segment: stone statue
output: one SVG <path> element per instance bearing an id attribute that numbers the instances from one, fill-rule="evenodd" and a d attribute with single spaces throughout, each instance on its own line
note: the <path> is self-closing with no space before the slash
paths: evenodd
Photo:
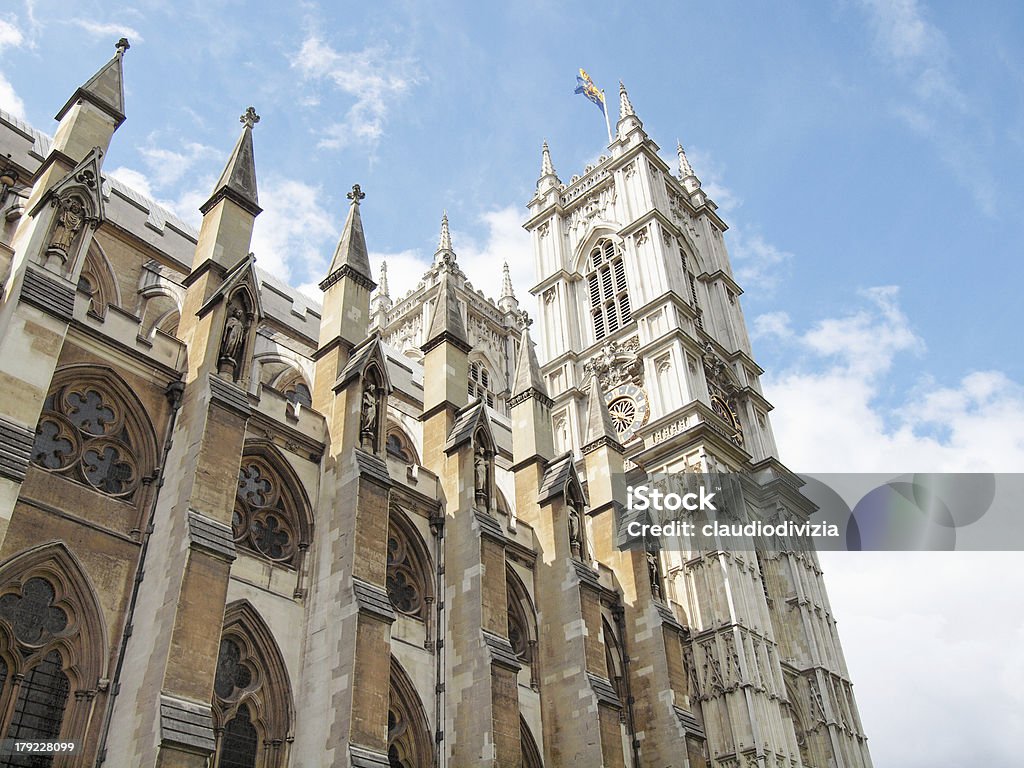
<path id="1" fill-rule="evenodd" d="M 474 463 L 475 493 L 477 500 L 485 504 L 489 499 L 489 466 L 488 457 L 483 446 L 479 446 L 475 454 Z"/>
<path id="2" fill-rule="evenodd" d="M 361 431 L 365 434 L 374 434 L 376 431 L 378 406 L 377 399 L 377 388 L 375 384 L 369 382 L 363 392 L 361 410 Z"/>
<path id="3" fill-rule="evenodd" d="M 580 541 L 581 526 L 580 523 L 580 513 L 575 503 L 570 502 L 568 506 L 568 530 L 570 543 L 578 545 Z"/>
<path id="4" fill-rule="evenodd" d="M 230 360 L 237 366 L 244 339 L 245 326 L 243 309 L 235 305 L 229 311 L 229 315 L 226 321 L 220 352 L 220 360 L 225 361 Z"/>
<path id="5" fill-rule="evenodd" d="M 76 236 L 81 229 L 85 219 L 86 211 L 82 202 L 78 197 L 72 196 L 56 202 L 57 207 L 56 224 L 48 251 L 58 252 L 63 260 L 67 259 L 72 244 Z"/>
<path id="6" fill-rule="evenodd" d="M 657 556 L 655 552 L 648 550 L 646 552 L 646 558 L 653 595 L 655 599 L 661 599 L 660 574 L 660 570 Z"/>

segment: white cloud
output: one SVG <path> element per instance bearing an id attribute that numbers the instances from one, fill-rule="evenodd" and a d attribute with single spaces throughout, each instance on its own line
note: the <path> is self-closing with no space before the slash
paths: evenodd
<path id="1" fill-rule="evenodd" d="M 518 205 L 514 204 L 482 214 L 478 219 L 487 228 L 483 243 L 470 236 L 462 233 L 457 222 L 453 222 L 453 245 L 463 270 L 475 288 L 482 289 L 485 295 L 496 300 L 500 296 L 503 282 L 503 264 L 508 262 L 512 280 L 521 308 L 526 309 L 532 313 L 533 300 L 526 290 L 535 283 L 534 259 L 530 234 L 522 228 L 523 213 Z"/>
<path id="2" fill-rule="evenodd" d="M 293 277 L 293 271 L 302 274 L 321 271 L 339 229 L 339 217 L 323 208 L 319 202 L 323 196 L 323 190 L 298 180 L 268 174 L 261 182 L 260 201 L 264 213 L 257 217 L 252 239 L 252 250 L 256 256 L 260 267 L 287 283 Z"/>
<path id="3" fill-rule="evenodd" d="M 294 64 L 308 81 L 328 80 L 338 90 L 354 99 L 343 120 L 327 127 L 319 146 L 331 148 L 340 148 L 351 145 L 375 146 L 383 134 L 387 118 L 394 103 L 420 80 L 419 70 L 412 60 L 399 56 L 392 56 L 387 47 L 368 47 L 360 51 L 336 51 L 315 35 L 305 40 Z M 306 97 L 306 101 L 317 102 L 316 97 Z"/>
<path id="4" fill-rule="evenodd" d="M 116 22 L 99 22 L 91 20 L 75 18 L 69 22 L 94 37 L 127 37 L 131 43 L 143 42 L 143 37 L 135 28 Z"/>
<path id="5" fill-rule="evenodd" d="M 186 173 L 198 163 L 204 162 L 212 167 L 226 159 L 221 150 L 196 142 L 183 142 L 177 151 L 155 146 L 155 135 L 151 134 L 148 140 L 148 146 L 140 148 L 140 152 L 152 176 L 157 187 L 161 188 L 177 184 Z"/>
<path id="6" fill-rule="evenodd" d="M 787 465 L 800 472 L 857 471 L 903 472 L 910 471 L 1018 471 L 1024 464 L 1024 387 L 997 371 L 970 372 L 952 385 L 939 385 L 928 375 L 921 375 L 910 391 L 891 399 L 893 384 L 888 377 L 899 356 L 921 352 L 925 345 L 898 306 L 898 290 L 890 286 L 863 291 L 864 305 L 852 313 L 822 320 L 803 332 L 794 331 L 784 313 L 773 313 L 754 320 L 754 337 L 791 346 L 798 353 L 798 362 L 788 369 L 764 375 L 765 394 L 783 416 L 772 421 L 780 453 Z M 882 405 L 884 394 L 894 405 Z"/>
<path id="7" fill-rule="evenodd" d="M 13 86 L 6 78 L 2 72 L 0 72 L 0 107 L 15 117 L 21 119 L 26 119 L 24 101 L 17 94 Z"/>
<path id="8" fill-rule="evenodd" d="M 410 291 L 416 288 L 424 273 L 430 267 L 430 258 L 415 249 L 408 249 L 397 252 L 377 252 L 371 251 L 369 255 L 372 275 L 376 281 L 380 283 L 381 264 L 386 261 L 389 294 L 392 300 L 396 302 Z"/>
<path id="9" fill-rule="evenodd" d="M 155 200 L 152 190 L 150 179 L 144 173 L 127 167 L 121 166 L 104 172 L 106 175 L 111 176 L 145 197 Z"/>
<path id="10" fill-rule="evenodd" d="M 0 18 L 0 52 L 9 47 L 17 47 L 21 45 L 23 41 L 23 35 L 20 29 L 13 22 Z"/>

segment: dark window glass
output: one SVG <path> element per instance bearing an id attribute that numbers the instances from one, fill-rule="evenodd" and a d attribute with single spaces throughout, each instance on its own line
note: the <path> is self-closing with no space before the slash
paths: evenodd
<path id="1" fill-rule="evenodd" d="M 258 745 L 258 739 L 256 730 L 251 721 L 248 708 L 243 705 L 238 710 L 235 716 L 226 726 L 223 732 L 220 762 L 220 768 L 255 768 L 256 764 Z"/>
<path id="2" fill-rule="evenodd" d="M 62 670 L 62 660 L 58 651 L 53 651 L 27 673 L 21 684 L 11 723 L 5 738 L 21 741 L 43 741 L 56 739 L 59 735 L 69 691 L 69 682 Z M 15 754 L 3 757 L 0 766 L 16 766 L 20 768 L 49 768 L 52 764 L 53 757 L 48 755 Z"/>

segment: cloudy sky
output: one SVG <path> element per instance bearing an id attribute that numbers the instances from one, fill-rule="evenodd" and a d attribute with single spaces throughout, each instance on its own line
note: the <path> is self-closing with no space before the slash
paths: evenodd
<path id="1" fill-rule="evenodd" d="M 305 290 L 321 279 L 345 214 L 345 192 L 357 181 L 368 195 L 361 210 L 375 267 L 387 258 L 393 296 L 412 286 L 434 252 L 440 212 L 448 209 L 459 259 L 475 284 L 496 295 L 502 260 L 509 260 L 522 299 L 532 281 L 521 223 L 538 175 L 540 143 L 546 138 L 563 181 L 604 152 L 605 128 L 597 109 L 572 92 L 576 68 L 585 67 L 610 95 L 624 79 L 641 120 L 670 160 L 678 138 L 730 227 L 727 236 L 764 380 L 784 461 L 797 471 L 1020 470 L 1024 465 L 1024 358 L 1021 354 L 1024 203 L 1024 4 L 1009 2 L 934 5 L 914 0 L 848 0 L 833 5 L 788 3 L 508 4 L 366 3 L 244 3 L 238 0 L 112 3 L 11 0 L 0 9 L 0 106 L 52 134 L 52 116 L 72 91 L 108 58 L 122 33 L 133 43 L 126 60 L 127 115 L 105 162 L 105 169 L 194 222 L 238 133 L 238 115 L 252 103 L 263 117 L 255 134 L 261 205 L 253 248 L 261 266 Z M 1024 731 L 1020 554 L 876 554 L 823 555 L 859 702 L 878 768 L 1020 764 L 1008 734 Z"/>

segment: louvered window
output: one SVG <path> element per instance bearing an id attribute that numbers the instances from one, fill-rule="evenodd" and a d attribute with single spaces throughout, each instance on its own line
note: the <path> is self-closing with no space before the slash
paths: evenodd
<path id="1" fill-rule="evenodd" d="M 600 240 L 591 253 L 588 268 L 587 281 L 595 340 L 599 340 L 628 324 L 632 321 L 627 279 L 622 256 L 610 240 Z"/>

